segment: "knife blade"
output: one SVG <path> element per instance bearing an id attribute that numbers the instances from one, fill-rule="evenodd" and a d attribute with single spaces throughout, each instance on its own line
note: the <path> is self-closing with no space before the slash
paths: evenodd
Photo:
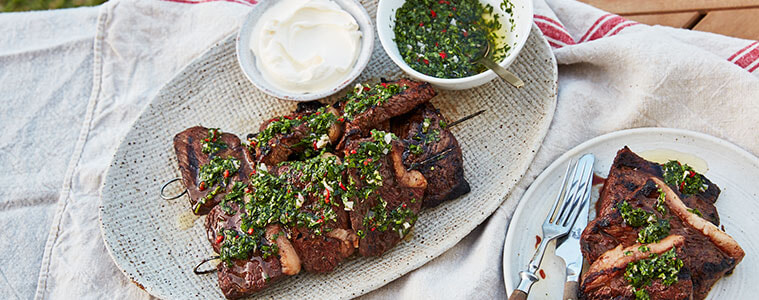
<path id="1" fill-rule="evenodd" d="M 583 257 L 580 248 L 580 237 L 588 222 L 588 218 L 592 185 L 588 185 L 586 189 L 582 195 L 584 199 L 581 199 L 583 206 L 580 211 L 580 213 L 568 235 L 564 239 L 559 241 L 559 246 L 556 248 L 555 255 L 563 259 L 566 265 L 566 279 L 563 300 L 576 300 L 579 286 L 579 276 L 582 270 L 583 264 Z"/>

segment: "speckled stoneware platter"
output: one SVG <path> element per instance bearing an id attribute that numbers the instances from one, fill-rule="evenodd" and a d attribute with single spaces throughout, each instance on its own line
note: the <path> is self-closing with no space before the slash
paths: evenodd
<path id="1" fill-rule="evenodd" d="M 191 126 L 217 127 L 242 137 L 256 130 L 263 120 L 290 112 L 297 103 L 274 99 L 259 91 L 245 78 L 236 61 L 234 36 L 216 45 L 191 64 L 164 87 L 135 123 L 120 145 L 108 172 L 103 189 L 100 216 L 105 243 L 116 264 L 128 278 L 156 297 L 168 299 L 223 299 L 215 274 L 194 275 L 191 268 L 203 259 L 214 255 L 203 228 L 204 217 L 195 218 L 190 214 L 187 196 L 171 201 L 161 200 L 159 190 L 165 181 L 180 176 L 172 144 L 173 135 Z M 524 174 L 541 144 L 554 114 L 557 88 L 557 66 L 548 44 L 534 25 L 529 40 L 510 69 L 526 82 L 525 88 L 516 89 L 499 79 L 474 89 L 458 91 L 443 91 L 431 101 L 452 121 L 485 108 L 485 113 L 452 129 L 463 149 L 465 174 L 472 188 L 471 193 L 421 213 L 418 221 L 407 239 L 379 258 L 351 258 L 331 273 L 318 275 L 303 273 L 278 282 L 254 296 L 277 299 L 343 299 L 357 296 L 382 286 L 433 259 L 460 241 L 497 208 Z M 358 80 L 395 79 L 404 75 L 379 47 L 375 47 L 371 60 Z M 370 15 L 377 13 L 374 1 L 363 1 Z M 166 192 L 181 192 L 181 187 L 174 186 Z"/>
<path id="2" fill-rule="evenodd" d="M 569 159 L 576 160 L 585 153 L 593 153 L 596 158 L 594 173 L 606 178 L 618 150 L 626 146 L 646 159 L 664 161 L 675 159 L 694 166 L 722 190 L 716 204 L 722 229 L 733 237 L 747 254 L 735 268 L 733 274 L 720 279 L 712 288 L 707 299 L 756 299 L 757 270 L 759 266 L 759 257 L 753 254 L 759 252 L 759 240 L 754 230 L 759 221 L 759 188 L 755 181 L 759 176 L 759 158 L 731 143 L 705 134 L 685 130 L 661 128 L 638 128 L 610 133 L 594 138 L 575 147 L 553 162 L 531 185 L 524 195 L 511 220 L 504 247 L 503 266 L 507 291 L 512 291 L 519 281 L 518 272 L 524 269 L 535 251 L 536 235 L 541 235 L 541 225 L 554 200 Z M 554 255 L 555 242 L 550 242 L 541 266 L 546 277 L 533 285 L 528 299 L 562 299 L 564 285 L 565 265 L 562 259 Z M 595 186 L 591 200 L 593 208 L 599 196 L 599 186 Z M 595 218 L 595 209 L 590 209 L 590 219 Z"/>

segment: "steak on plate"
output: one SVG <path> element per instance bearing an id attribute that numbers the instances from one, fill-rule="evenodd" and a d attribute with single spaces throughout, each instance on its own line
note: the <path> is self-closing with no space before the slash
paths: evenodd
<path id="1" fill-rule="evenodd" d="M 447 127 L 448 121 L 431 103 L 426 102 L 407 114 L 391 119 L 392 130 L 406 145 L 406 149 L 403 153 L 403 161 L 406 168 L 413 168 L 419 170 L 427 181 L 427 187 L 423 200 L 423 207 L 428 208 L 435 207 L 441 203 L 458 197 L 469 192 L 470 187 L 464 176 L 462 151 L 458 142 L 455 137 Z"/>
<path id="2" fill-rule="evenodd" d="M 188 192 L 192 209 L 195 214 L 200 215 L 207 214 L 212 208 L 218 204 L 231 187 L 231 181 L 245 181 L 252 168 L 246 163 L 243 157 L 243 150 L 239 138 L 232 134 L 223 133 L 217 138 L 227 146 L 214 153 L 202 153 L 202 142 L 209 137 L 209 129 L 201 126 L 195 126 L 178 133 L 174 138 L 173 144 L 177 157 L 179 168 L 182 175 L 182 181 Z M 216 190 L 216 186 L 209 186 L 201 188 L 201 182 L 199 175 L 201 167 L 208 164 L 213 157 L 228 158 L 233 158 L 238 161 L 239 168 L 237 172 L 233 172 L 227 180 L 223 180 L 219 185 L 221 188 L 214 196 L 208 196 Z"/>

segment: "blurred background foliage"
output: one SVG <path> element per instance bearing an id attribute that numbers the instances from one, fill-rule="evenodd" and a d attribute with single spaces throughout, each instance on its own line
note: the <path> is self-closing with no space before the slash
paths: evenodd
<path id="1" fill-rule="evenodd" d="M 28 11 L 33 10 L 43 10 L 75 7 L 84 6 L 91 6 L 98 5 L 105 2 L 107 0 L 0 0 L 0 12 Z"/>

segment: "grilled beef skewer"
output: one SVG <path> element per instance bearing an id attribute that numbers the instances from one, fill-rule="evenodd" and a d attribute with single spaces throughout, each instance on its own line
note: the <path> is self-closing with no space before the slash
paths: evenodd
<path id="1" fill-rule="evenodd" d="M 207 214 L 224 196 L 231 188 L 231 181 L 244 181 L 251 168 L 243 159 L 243 150 L 239 138 L 232 134 L 222 133 L 217 129 L 213 129 L 197 126 L 181 132 L 176 135 L 173 142 L 183 183 L 188 190 L 192 211 L 198 215 Z"/>

